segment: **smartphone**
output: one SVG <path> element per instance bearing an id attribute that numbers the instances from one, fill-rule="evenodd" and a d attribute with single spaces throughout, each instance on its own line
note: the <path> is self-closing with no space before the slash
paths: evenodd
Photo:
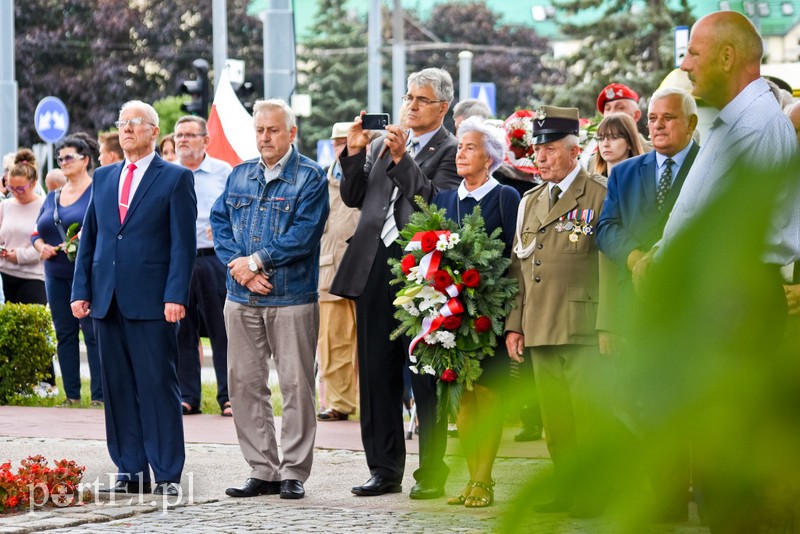
<path id="1" fill-rule="evenodd" d="M 375 114 L 366 114 L 361 117 L 362 121 L 362 128 L 365 130 L 384 130 L 389 123 L 389 114 L 385 113 L 379 113 Z"/>

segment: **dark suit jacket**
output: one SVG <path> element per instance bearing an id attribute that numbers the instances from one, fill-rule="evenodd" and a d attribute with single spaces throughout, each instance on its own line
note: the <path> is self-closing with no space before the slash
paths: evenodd
<path id="1" fill-rule="evenodd" d="M 678 173 L 666 199 L 665 210 L 660 214 L 656 208 L 656 178 L 657 168 L 655 151 L 626 160 L 614 166 L 608 181 L 608 192 L 596 230 L 597 247 L 614 265 L 605 265 L 601 257 L 601 302 L 598 314 L 597 329 L 620 332 L 618 317 L 622 312 L 618 307 L 634 296 L 633 289 L 627 265 L 627 259 L 631 252 L 636 249 L 646 252 L 662 237 L 664 227 L 686 177 L 699 151 L 699 145 L 693 143 Z"/>
<path id="2" fill-rule="evenodd" d="M 382 138 L 375 141 L 365 150 L 351 156 L 345 150 L 340 158 L 343 174 L 341 185 L 341 198 L 347 206 L 362 209 L 358 225 L 345 253 L 329 293 L 348 298 L 356 298 L 361 295 L 374 261 L 380 242 L 380 236 L 393 189 L 396 185 L 402 193 L 395 203 L 394 214 L 399 230 L 407 224 L 411 214 L 416 208 L 413 197 L 420 195 L 428 202 L 437 191 L 457 188 L 461 180 L 456 171 L 455 158 L 458 140 L 442 126 L 425 147 L 412 159 L 407 153 L 396 166 L 388 153 L 381 159 L 377 158 L 383 145 Z"/>
<path id="3" fill-rule="evenodd" d="M 196 250 L 195 221 L 198 213 L 192 171 L 166 162 L 156 154 L 135 192 L 124 222 L 120 224 L 118 206 L 118 184 L 124 162 L 99 168 L 94 172 L 92 197 L 85 216 L 75 268 L 72 300 L 89 300 L 92 318 L 104 319 L 114 295 L 123 316 L 129 319 L 146 320 L 164 319 L 164 303 L 169 302 L 186 305 Z"/>
<path id="4" fill-rule="evenodd" d="M 646 252 L 661 238 L 666 221 L 690 168 L 699 150 L 699 146 L 694 142 L 674 181 L 666 200 L 666 208 L 662 214 L 656 210 L 656 155 L 655 151 L 626 160 L 614 166 L 608 181 L 608 191 L 602 214 L 597 225 L 597 241 L 599 249 L 616 264 L 627 269 L 626 264 L 628 255 L 635 249 Z"/>

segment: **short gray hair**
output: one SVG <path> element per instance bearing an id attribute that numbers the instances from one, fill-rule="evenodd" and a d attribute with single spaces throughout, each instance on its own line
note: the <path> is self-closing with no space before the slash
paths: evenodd
<path id="1" fill-rule="evenodd" d="M 580 142 L 579 137 L 576 135 L 570 134 L 562 138 L 563 146 L 569 150 L 575 146 L 579 146 Z"/>
<path id="2" fill-rule="evenodd" d="M 648 105 L 648 114 L 652 108 L 653 103 L 660 99 L 675 95 L 680 96 L 682 110 L 687 119 L 693 115 L 697 115 L 698 111 L 696 102 L 692 94 L 685 90 L 677 87 L 667 87 L 656 90 L 653 94 Z"/>
<path id="3" fill-rule="evenodd" d="M 129 108 L 136 108 L 142 110 L 150 121 L 155 127 L 159 127 L 159 117 L 157 112 L 151 105 L 139 100 L 130 100 L 122 105 L 120 109 L 120 114 Z"/>
<path id="4" fill-rule="evenodd" d="M 186 123 L 195 123 L 199 125 L 204 135 L 207 135 L 208 130 L 207 127 L 207 121 L 202 117 L 194 115 L 184 115 L 177 120 L 175 124 L 173 129 L 177 128 L 178 125 Z"/>
<path id="5" fill-rule="evenodd" d="M 504 135 L 502 130 L 486 123 L 481 117 L 474 116 L 464 120 L 461 124 L 458 131 L 458 139 L 461 140 L 466 133 L 475 132 L 481 135 L 483 139 L 483 147 L 491 161 L 489 173 L 493 173 L 504 161 L 506 146 Z"/>
<path id="6" fill-rule="evenodd" d="M 435 68 L 427 68 L 409 75 L 407 82 L 407 87 L 416 86 L 427 86 L 431 87 L 437 100 L 443 100 L 450 104 L 454 96 L 454 88 L 452 78 L 448 72 L 443 69 Z"/>
<path id="7" fill-rule="evenodd" d="M 453 108 L 453 118 L 462 117 L 465 119 L 476 116 L 485 119 L 491 118 L 491 111 L 485 103 L 477 99 L 468 99 L 458 102 Z"/>
<path id="8" fill-rule="evenodd" d="M 290 130 L 296 126 L 296 117 L 292 108 L 282 99 L 267 99 L 265 100 L 257 100 L 253 106 L 253 114 L 254 120 L 258 113 L 269 110 L 279 109 L 284 112 L 287 130 Z"/>

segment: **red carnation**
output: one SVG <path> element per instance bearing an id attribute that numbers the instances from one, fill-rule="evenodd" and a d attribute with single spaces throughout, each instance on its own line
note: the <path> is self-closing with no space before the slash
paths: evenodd
<path id="1" fill-rule="evenodd" d="M 511 131 L 511 137 L 519 139 L 525 138 L 524 137 L 526 133 L 525 130 L 520 128 L 516 128 Z"/>
<path id="2" fill-rule="evenodd" d="M 447 271 L 443 270 L 438 270 L 433 273 L 434 290 L 435 289 L 440 292 L 444 292 L 446 288 L 453 284 L 453 280 L 451 276 Z"/>
<path id="3" fill-rule="evenodd" d="M 481 278 L 480 273 L 475 269 L 467 269 L 462 276 L 462 281 L 465 286 L 472 288 L 477 287 L 480 282 Z"/>
<path id="4" fill-rule="evenodd" d="M 412 254 L 407 254 L 401 261 L 401 268 L 403 273 L 407 275 L 410 271 L 412 267 L 416 266 L 416 260 Z"/>
<path id="5" fill-rule="evenodd" d="M 491 320 L 485 316 L 481 316 L 476 319 L 474 328 L 477 333 L 482 333 L 486 332 L 490 330 L 492 325 Z"/>
<path id="6" fill-rule="evenodd" d="M 461 326 L 462 320 L 460 313 L 459 315 L 452 315 L 445 318 L 443 322 L 443 327 L 448 330 L 457 330 Z"/>
<path id="7" fill-rule="evenodd" d="M 440 380 L 443 382 L 452 382 L 456 381 L 457 377 L 457 373 L 453 370 L 448 368 L 443 371 L 441 375 Z"/>
<path id="8" fill-rule="evenodd" d="M 420 241 L 422 250 L 426 253 L 433 251 L 436 247 L 438 237 L 434 231 L 426 231 L 421 237 Z"/>

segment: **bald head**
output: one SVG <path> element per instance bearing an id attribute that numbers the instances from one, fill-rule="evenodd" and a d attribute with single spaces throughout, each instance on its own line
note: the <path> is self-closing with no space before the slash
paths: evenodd
<path id="1" fill-rule="evenodd" d="M 760 63 L 763 52 L 763 43 L 761 37 L 752 22 L 743 14 L 732 11 L 722 11 L 709 14 L 698 20 L 692 28 L 687 53 L 681 65 L 681 69 L 686 71 L 693 86 L 693 93 L 720 110 L 751 82 L 760 76 Z"/>

